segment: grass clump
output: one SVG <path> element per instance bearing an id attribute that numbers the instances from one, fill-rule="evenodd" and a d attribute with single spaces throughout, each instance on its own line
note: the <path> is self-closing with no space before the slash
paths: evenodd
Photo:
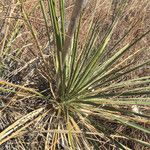
<path id="1" fill-rule="evenodd" d="M 148 128 L 143 126 L 143 124 L 149 124 L 149 116 L 147 112 L 140 112 L 139 107 L 149 108 L 150 104 L 150 75 L 134 78 L 127 78 L 127 75 L 142 67 L 150 64 L 150 60 L 146 60 L 140 64 L 136 64 L 133 60 L 134 57 L 149 50 L 147 46 L 137 49 L 136 46 L 140 41 L 150 33 L 150 29 L 138 35 L 134 39 L 124 42 L 124 41 L 137 25 L 137 21 L 112 45 L 110 44 L 115 31 L 118 26 L 119 20 L 123 18 L 125 8 L 127 7 L 128 1 L 122 1 L 115 3 L 112 20 L 103 32 L 100 27 L 99 17 L 95 17 L 96 14 L 92 15 L 85 38 L 85 42 L 80 43 L 80 36 L 82 23 L 84 14 L 83 10 L 84 0 L 76 0 L 70 19 L 69 27 L 66 29 L 65 1 L 61 0 L 57 2 L 54 0 L 47 0 L 46 2 L 39 0 L 30 12 L 26 12 L 26 3 L 21 0 L 13 4 L 13 8 L 9 10 L 10 18 L 15 11 L 20 12 L 20 17 L 14 21 L 12 26 L 7 26 L 5 35 L 2 40 L 1 53 L 0 84 L 1 100 L 0 107 L 1 111 L 0 118 L 0 142 L 2 149 L 8 148 L 12 149 L 15 144 L 15 149 L 97 149 L 102 148 L 113 149 L 132 149 L 132 147 L 124 141 L 131 141 L 136 142 L 146 147 L 150 147 L 149 142 L 128 135 L 117 128 L 129 127 L 130 129 L 139 130 L 142 134 L 149 135 L 150 131 Z M 41 43 L 39 35 L 31 20 L 32 16 L 36 9 L 40 9 L 43 20 L 46 37 L 46 42 Z M 24 52 L 28 47 L 29 55 Z M 20 36 L 23 42 L 18 44 Z"/>

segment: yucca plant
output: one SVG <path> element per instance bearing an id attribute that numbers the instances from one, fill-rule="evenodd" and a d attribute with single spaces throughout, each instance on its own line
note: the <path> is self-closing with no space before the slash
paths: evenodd
<path id="1" fill-rule="evenodd" d="M 68 28 L 66 28 L 65 5 L 65 0 L 60 0 L 57 2 L 54 0 L 47 0 L 45 4 L 43 0 L 39 0 L 36 6 L 40 7 L 43 17 L 49 46 L 47 50 L 40 42 L 38 38 L 37 32 L 30 20 L 30 15 L 34 10 L 30 13 L 26 12 L 24 1 L 19 0 L 17 4 L 21 9 L 22 18 L 24 22 L 17 22 L 15 27 L 16 31 L 7 43 L 4 38 L 1 53 L 2 60 L 13 58 L 11 62 L 18 62 L 11 75 L 7 76 L 3 67 L 1 75 L 0 88 L 3 105 L 1 108 L 1 124 L 5 124 L 5 121 L 11 116 L 12 120 L 7 125 L 3 127 L 0 136 L 0 143 L 4 149 L 10 144 L 14 146 L 15 143 L 17 149 L 74 149 L 100 149 L 102 144 L 108 149 L 116 148 L 121 149 L 133 149 L 127 145 L 123 144 L 122 140 L 131 140 L 140 144 L 146 147 L 150 147 L 149 142 L 137 139 L 112 128 L 112 126 L 124 126 L 138 130 L 148 135 L 150 134 L 150 130 L 141 124 L 149 124 L 150 115 L 133 111 L 132 107 L 144 106 L 150 108 L 150 75 L 132 79 L 122 78 L 139 68 L 150 64 L 150 60 L 147 60 L 141 64 L 137 65 L 133 62 L 128 64 L 137 54 L 142 53 L 150 49 L 144 47 L 131 52 L 132 48 L 144 37 L 149 34 L 150 29 L 136 38 L 125 44 L 121 44 L 124 40 L 137 24 L 137 22 L 127 30 L 119 40 L 110 48 L 109 44 L 119 21 L 123 15 L 123 11 L 127 4 L 125 1 L 117 3 L 111 23 L 103 35 L 99 28 L 99 18 L 92 17 L 84 44 L 80 45 L 80 28 L 82 21 L 82 11 L 85 0 L 76 0 Z M 33 57 L 27 60 L 26 65 L 22 60 L 22 49 L 18 48 L 12 56 L 13 51 L 10 46 L 16 35 L 24 25 L 28 28 L 37 51 L 33 52 Z M 14 77 L 20 76 L 20 73 L 22 77 L 18 83 L 17 78 L 13 81 Z M 54 28 L 50 32 L 49 24 Z M 4 104 L 4 98 L 10 99 Z M 3 61 L 6 65 L 10 62 Z M 109 144 L 104 144 L 107 140 Z M 26 46 L 30 46 L 28 43 Z"/>

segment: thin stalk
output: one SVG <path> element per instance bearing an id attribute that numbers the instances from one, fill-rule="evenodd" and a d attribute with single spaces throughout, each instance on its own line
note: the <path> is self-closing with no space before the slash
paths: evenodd
<path id="1" fill-rule="evenodd" d="M 63 66 L 65 65 L 66 55 L 68 54 L 70 45 L 71 45 L 71 41 L 76 27 L 77 21 L 80 15 L 82 9 L 83 3 L 84 5 L 84 0 L 76 0 L 75 5 L 73 9 L 73 11 L 71 17 L 70 23 L 68 29 L 65 39 L 63 54 L 63 59 L 62 57 L 63 61 Z"/>

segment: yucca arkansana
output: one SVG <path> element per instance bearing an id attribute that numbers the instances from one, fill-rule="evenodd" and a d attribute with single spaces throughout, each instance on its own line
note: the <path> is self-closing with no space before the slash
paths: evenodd
<path id="1" fill-rule="evenodd" d="M 133 137 L 112 128 L 112 126 L 123 126 L 140 131 L 146 134 L 150 134 L 150 130 L 141 124 L 149 124 L 150 115 L 144 113 L 132 111 L 132 107 L 144 106 L 145 109 L 150 107 L 150 89 L 149 85 L 150 81 L 150 76 L 146 76 L 130 79 L 122 79 L 129 74 L 139 68 L 150 64 L 150 60 L 146 60 L 141 64 L 129 63 L 137 54 L 146 52 L 148 48 L 144 47 L 131 52 L 132 48 L 144 37 L 150 33 L 150 28 L 144 33 L 127 43 L 123 45 L 122 42 L 136 26 L 137 22 L 124 33 L 113 46 L 109 46 L 115 30 L 118 26 L 118 21 L 123 15 L 123 10 L 126 6 L 126 2 L 122 2 L 117 5 L 112 21 L 106 30 L 105 34 L 101 34 L 99 27 L 100 21 L 93 16 L 89 25 L 85 42 L 80 45 L 80 28 L 82 21 L 82 8 L 85 0 L 76 0 L 68 29 L 65 26 L 66 21 L 65 12 L 65 0 L 59 0 L 57 4 L 54 0 L 47 0 L 45 4 L 43 0 L 39 1 L 30 13 L 25 11 L 24 3 L 21 0 L 15 4 L 21 8 L 21 12 L 24 22 L 18 19 L 15 23 L 14 32 L 11 32 L 7 41 L 7 35 L 4 37 L 1 49 L 1 67 L 0 74 L 2 79 L 0 80 L 1 102 L 1 112 L 0 121 L 1 125 L 0 142 L 3 148 L 9 145 L 13 146 L 14 143 L 17 143 L 16 148 L 33 149 L 53 149 L 90 149 L 99 147 L 108 140 L 107 148 L 112 145 L 121 149 L 130 149 L 127 145 L 123 144 L 121 139 L 126 140 L 131 140 L 147 147 L 150 147 L 149 143 Z M 22 60 L 23 50 L 26 47 L 30 47 L 32 43 L 26 44 L 14 50 L 11 46 L 21 32 L 24 25 L 28 28 L 32 36 L 36 52 L 32 51 L 33 58 L 29 60 Z M 40 7 L 45 26 L 48 43 L 48 52 L 45 52 L 45 49 L 38 38 L 37 32 L 30 19 L 30 15 L 39 7 Z M 53 29 L 51 32 L 49 25 L 51 23 Z M 12 70 L 9 69 L 12 65 L 16 66 Z M 55 7 L 59 4 L 59 8 Z"/>

